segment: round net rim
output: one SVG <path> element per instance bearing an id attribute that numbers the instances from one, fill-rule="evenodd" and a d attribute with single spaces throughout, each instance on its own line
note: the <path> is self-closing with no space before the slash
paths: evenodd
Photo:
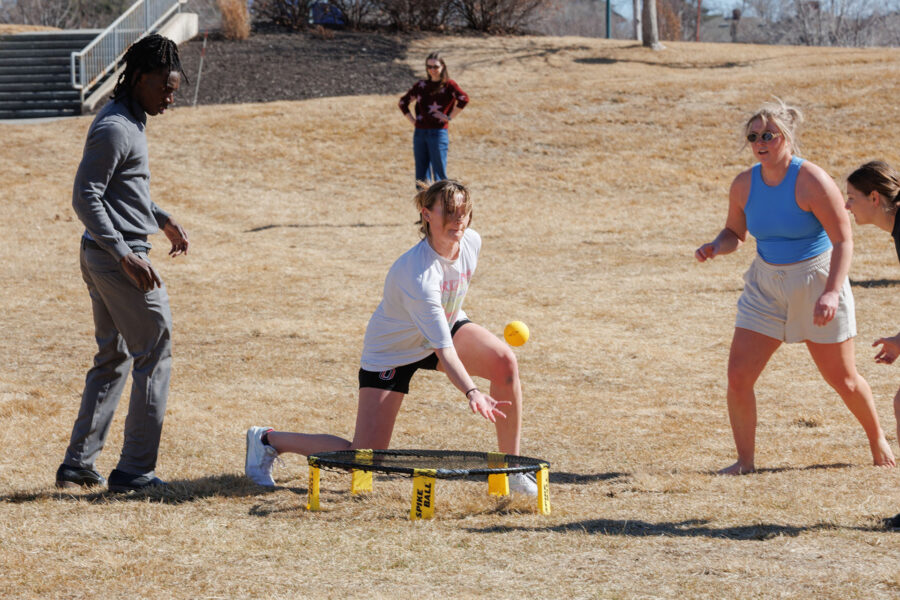
<path id="1" fill-rule="evenodd" d="M 308 463 L 311 467 L 324 468 L 351 469 L 414 476 L 417 471 L 429 471 L 429 475 L 439 479 L 465 478 L 470 476 L 483 475 L 537 472 L 550 466 L 549 462 L 541 459 L 523 456 L 471 451 L 406 449 L 390 450 L 360 450 L 331 451 L 312 454 L 307 457 Z M 402 457 L 447 458 L 473 458 L 482 460 L 486 463 L 491 459 L 499 461 L 520 463 L 515 466 L 497 467 L 483 467 L 460 469 L 433 469 L 426 467 L 420 468 L 391 465 L 367 463 L 368 457 L 363 458 L 357 457 L 360 452 L 371 454 L 372 458 L 397 456 Z"/>

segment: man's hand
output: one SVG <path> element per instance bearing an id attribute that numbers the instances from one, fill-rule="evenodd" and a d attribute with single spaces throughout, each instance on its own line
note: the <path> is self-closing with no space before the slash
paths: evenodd
<path id="1" fill-rule="evenodd" d="M 169 218 L 163 228 L 163 232 L 172 244 L 169 255 L 174 257 L 180 254 L 187 254 L 190 243 L 186 232 L 174 219 Z"/>
<path id="2" fill-rule="evenodd" d="M 162 285 L 160 279 L 150 264 L 142 259 L 136 253 L 130 253 L 124 257 L 121 261 L 122 266 L 128 276 L 132 278 L 141 290 L 145 292 L 152 290 L 154 287 Z"/>

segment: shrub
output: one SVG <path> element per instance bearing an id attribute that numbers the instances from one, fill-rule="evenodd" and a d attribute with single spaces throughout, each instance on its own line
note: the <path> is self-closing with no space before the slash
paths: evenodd
<path id="1" fill-rule="evenodd" d="M 432 30 L 444 28 L 453 13 L 455 0 L 376 0 L 378 7 L 389 20 L 394 27 L 401 30 Z"/>
<path id="2" fill-rule="evenodd" d="M 222 31 L 225 38 L 232 40 L 244 40 L 248 38 L 250 34 L 250 17 L 245 0 L 216 0 L 221 14 L 222 26 Z"/>
<path id="3" fill-rule="evenodd" d="M 293 29 L 298 30 L 307 28 L 310 6 L 310 0 L 253 0 L 252 11 L 255 18 Z"/>
<path id="4" fill-rule="evenodd" d="M 362 25 L 369 21 L 371 17 L 377 13 L 379 4 L 377 0 L 329 0 L 329 3 L 339 9 L 342 13 L 347 27 L 356 30 L 360 29 Z"/>
<path id="5" fill-rule="evenodd" d="M 456 9 L 469 27 L 479 31 L 501 33 L 519 31 L 538 9 L 547 4 L 547 0 L 455 0 Z"/>

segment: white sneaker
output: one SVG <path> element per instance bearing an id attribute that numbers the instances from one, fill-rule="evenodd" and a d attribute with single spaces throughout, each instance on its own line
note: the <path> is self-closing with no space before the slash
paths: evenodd
<path id="1" fill-rule="evenodd" d="M 271 473 L 273 464 L 279 453 L 271 446 L 262 442 L 262 436 L 273 428 L 254 426 L 247 430 L 246 437 L 245 475 L 258 485 L 270 487 L 274 487 L 275 483 Z"/>
<path id="2" fill-rule="evenodd" d="M 530 472 L 526 473 L 513 473 L 508 475 L 509 492 L 532 497 L 536 497 L 538 492 L 537 488 L 536 479 L 534 473 Z"/>

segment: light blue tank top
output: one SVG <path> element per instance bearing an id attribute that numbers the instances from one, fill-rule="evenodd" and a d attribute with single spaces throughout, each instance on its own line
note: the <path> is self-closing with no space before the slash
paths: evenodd
<path id="1" fill-rule="evenodd" d="M 762 180 L 760 164 L 753 165 L 750 192 L 744 211 L 748 230 L 757 239 L 757 252 L 765 262 L 775 264 L 785 264 L 799 262 L 816 256 L 831 249 L 832 245 L 822 225 L 812 212 L 802 210 L 796 203 L 796 181 L 803 158 L 793 157 L 786 175 L 778 186 L 769 186 Z"/>

